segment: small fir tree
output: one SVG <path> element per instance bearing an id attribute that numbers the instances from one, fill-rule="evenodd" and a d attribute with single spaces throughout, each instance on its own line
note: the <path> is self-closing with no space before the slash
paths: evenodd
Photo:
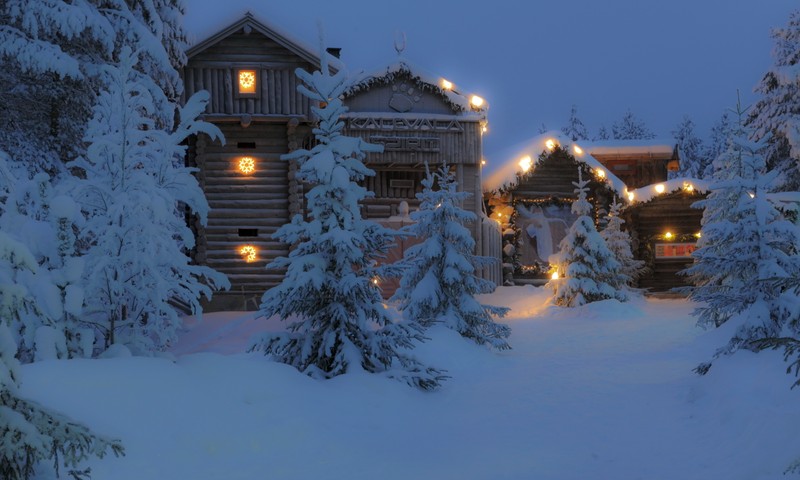
<path id="1" fill-rule="evenodd" d="M 475 298 L 476 294 L 490 293 L 497 287 L 494 283 L 476 276 L 476 269 L 484 267 L 497 260 L 474 255 L 475 242 L 465 225 L 477 220 L 475 214 L 464 210 L 460 206 L 464 200 L 470 196 L 470 192 L 458 192 L 454 175 L 444 163 L 437 172 L 429 173 L 422 182 L 423 191 L 415 196 L 421 201 L 419 210 L 410 214 L 415 223 L 406 227 L 405 231 L 423 241 L 406 250 L 401 263 L 403 270 L 400 286 L 391 300 L 399 302 L 399 308 L 409 320 L 428 326 L 438 322 L 481 345 L 486 344 L 501 350 L 510 348 L 506 340 L 510 333 L 510 329 L 493 321 L 492 316 L 504 316 L 509 309 L 481 304 Z"/>
<path id="2" fill-rule="evenodd" d="M 712 178 L 714 172 L 713 161 L 727 151 L 728 147 L 728 140 L 731 136 L 731 130 L 732 126 L 730 120 L 729 112 L 725 111 L 715 123 L 712 127 L 708 144 L 705 151 L 704 156 L 707 160 L 704 169 L 701 173 L 701 178 Z"/>
<path id="3" fill-rule="evenodd" d="M 620 265 L 619 279 L 629 286 L 632 286 L 639 277 L 644 273 L 645 267 L 644 261 L 636 260 L 633 255 L 631 249 L 631 238 L 628 232 L 622 229 L 622 225 L 626 222 L 620 216 L 620 211 L 622 206 L 615 197 L 611 205 L 611 209 L 606 218 L 606 226 L 600 233 L 606 244 Z"/>
<path id="4" fill-rule="evenodd" d="M 576 105 L 572 105 L 570 117 L 566 126 L 562 127 L 561 131 L 566 136 L 570 138 L 573 142 L 581 140 L 588 140 L 588 132 L 583 122 L 578 118 Z"/>
<path id="5" fill-rule="evenodd" d="M 577 198 L 572 205 L 572 211 L 577 217 L 560 244 L 560 251 L 551 261 L 556 267 L 559 278 L 548 281 L 548 287 L 552 289 L 554 294 L 554 303 L 559 306 L 574 307 L 597 301 L 608 299 L 627 300 L 624 284 L 625 280 L 620 273 L 620 265 L 599 234 L 591 217 L 592 207 L 587 200 L 588 180 L 583 180 L 581 169 L 579 168 L 579 181 L 572 184 L 576 186 L 575 194 Z"/>
<path id="6" fill-rule="evenodd" d="M 25 245 L 4 232 L 0 232 L 0 478 L 7 480 L 26 480 L 33 477 L 39 464 L 45 461 L 52 461 L 58 474 L 58 467 L 67 467 L 74 478 L 88 475 L 89 470 L 77 470 L 79 464 L 91 456 L 103 457 L 109 450 L 118 456 L 124 453 L 119 441 L 98 436 L 82 425 L 37 403 L 20 397 L 18 390 L 20 380 L 16 344 L 12 333 L 8 326 L 18 315 L 30 308 L 30 292 L 18 280 L 20 274 L 27 271 L 36 272 L 39 268 L 33 255 Z"/>
<path id="7" fill-rule="evenodd" d="M 309 220 L 297 215 L 273 236 L 294 247 L 288 257 L 279 257 L 268 268 L 286 268 L 287 272 L 281 284 L 267 291 L 262 298 L 260 314 L 266 317 L 277 315 L 284 321 L 292 319 L 288 333 L 263 335 L 252 347 L 313 377 L 328 378 L 359 370 L 385 374 L 422 389 L 434 389 L 444 377 L 437 370 L 423 366 L 404 351 L 423 339 L 421 326 L 413 322 L 393 323 L 373 279 L 381 272 L 374 267 L 376 260 L 384 255 L 395 235 L 393 231 L 361 218 L 359 202 L 367 196 L 367 190 L 356 182 L 375 174 L 361 163 L 367 152 L 381 152 L 383 147 L 342 135 L 343 124 L 339 118 L 346 112 L 341 97 L 347 85 L 346 73 L 343 68 L 334 74 L 329 72 L 327 54 L 323 47 L 321 71 L 309 73 L 299 68 L 296 73 L 303 83 L 297 89 L 314 102 L 320 102 L 325 106 L 313 108 L 320 121 L 314 132 L 319 143 L 311 150 L 300 149 L 282 158 L 298 163 L 298 179 L 314 186 L 307 193 Z"/>
<path id="8" fill-rule="evenodd" d="M 704 172 L 708 163 L 709 163 L 705 154 L 707 150 L 703 147 L 702 140 L 695 133 L 695 127 L 694 123 L 688 116 L 684 116 L 681 121 L 672 132 L 672 134 L 677 144 L 680 155 L 680 170 L 677 172 L 670 172 L 670 178 L 682 177 L 697 178 L 702 178 Z"/>
<path id="9" fill-rule="evenodd" d="M 199 296 L 210 298 L 213 288 L 230 286 L 225 276 L 207 267 L 192 264 L 187 253 L 194 245 L 194 236 L 183 218 L 187 205 L 205 223 L 208 205 L 191 168 L 184 167 L 185 147 L 180 145 L 189 135 L 202 132 L 214 137 L 222 134 L 213 125 L 197 120 L 208 100 L 207 91 L 196 94 L 179 110 L 180 122 L 172 131 L 157 128 L 157 106 L 166 102 L 162 90 L 134 69 L 138 56 L 124 48 L 118 65 L 105 67 L 106 82 L 112 89 L 101 92 L 86 134 L 87 154 L 68 165 L 82 170 L 83 176 L 72 178 L 74 192 L 88 218 L 82 233 L 90 247 L 85 253 L 86 275 L 84 279 L 87 309 L 85 319 L 102 333 L 107 347 L 116 343 L 124 344 L 137 354 L 165 349 L 175 339 L 177 329 L 181 324 L 180 312 L 173 306 L 174 299 L 183 302 L 196 312 L 201 311 Z"/>
<path id="10" fill-rule="evenodd" d="M 597 135 L 593 138 L 593 141 L 600 141 L 609 140 L 610 137 L 608 131 L 606 127 L 601 125 L 598 130 L 598 131 Z"/>
<path id="11" fill-rule="evenodd" d="M 778 172 L 767 171 L 764 153 L 766 142 L 750 142 L 751 130 L 743 125 L 744 112 L 739 105 L 736 112 L 740 122 L 733 128 L 727 151 L 714 161 L 714 174 L 708 197 L 696 204 L 704 208 L 701 235 L 694 255 L 694 264 L 683 272 L 694 283 L 690 298 L 704 304 L 695 311 L 699 325 L 717 327 L 729 322 L 734 322 L 732 339 L 716 355 L 731 353 L 740 348 L 757 349 L 756 343 L 762 339 L 797 333 L 800 328 L 798 314 L 800 303 L 787 282 L 782 288 L 780 282 L 800 276 L 799 236 L 797 227 L 787 220 L 768 198 Z M 700 366 L 701 374 L 711 365 Z"/>
<path id="12" fill-rule="evenodd" d="M 83 290 L 82 285 L 83 259 L 77 256 L 74 228 L 82 219 L 78 207 L 70 197 L 56 192 L 48 175 L 42 172 L 29 179 L 26 168 L 11 169 L 5 155 L 0 151 L 0 189 L 3 193 L 0 205 L 0 229 L 15 233 L 18 240 L 25 244 L 34 256 L 39 269 L 21 271 L 18 280 L 30 293 L 29 308 L 19 312 L 10 325 L 17 338 L 18 358 L 25 363 L 34 359 L 83 357 L 91 355 L 94 336 L 92 330 L 81 327 L 78 320 L 82 315 Z"/>
<path id="13" fill-rule="evenodd" d="M 651 139 L 655 138 L 655 134 L 645 125 L 644 121 L 634 116 L 631 110 L 627 110 L 620 121 L 612 124 L 612 135 L 614 140 L 634 140 Z"/>

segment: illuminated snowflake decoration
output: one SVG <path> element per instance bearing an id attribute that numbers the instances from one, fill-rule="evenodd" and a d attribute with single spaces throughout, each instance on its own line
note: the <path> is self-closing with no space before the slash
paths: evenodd
<path id="1" fill-rule="evenodd" d="M 239 171 L 243 174 L 247 175 L 252 174 L 255 170 L 255 160 L 251 157 L 243 157 L 239 159 L 238 166 Z"/>
<path id="2" fill-rule="evenodd" d="M 246 245 L 241 247 L 239 251 L 240 254 L 247 263 L 251 263 L 257 261 L 257 251 L 255 247 L 251 245 Z"/>
<path id="3" fill-rule="evenodd" d="M 240 91 L 250 93 L 254 92 L 256 80 L 256 75 L 255 71 L 249 70 L 241 70 L 238 75 L 239 81 Z"/>

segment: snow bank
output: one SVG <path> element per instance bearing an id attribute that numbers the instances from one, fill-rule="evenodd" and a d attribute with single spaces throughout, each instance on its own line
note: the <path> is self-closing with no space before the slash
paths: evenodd
<path id="1" fill-rule="evenodd" d="M 512 328 L 512 351 L 493 353 L 440 326 L 429 330 L 430 341 L 415 351 L 423 361 L 449 370 L 451 378 L 438 393 L 424 393 L 372 374 L 347 375 L 319 382 L 260 355 L 201 353 L 180 356 L 177 361 L 138 357 L 101 360 L 48 361 L 24 366 L 22 394 L 58 409 L 102 433 L 123 439 L 127 456 L 91 461 L 93 477 L 120 480 L 307 478 L 389 479 L 427 478 L 572 480 L 581 478 L 648 479 L 776 479 L 799 454 L 800 390 L 791 390 L 779 352 L 741 353 L 719 360 L 704 378 L 690 371 L 727 339 L 717 333 L 698 330 L 690 313 L 695 305 L 685 300 L 602 301 L 570 310 L 549 306 L 543 289 L 529 287 L 499 287 L 496 293 L 480 297 L 483 302 L 515 308 L 507 322 Z M 183 335 L 185 350 L 244 351 L 248 333 L 277 327 L 277 323 L 254 323 L 252 313 L 208 315 Z"/>

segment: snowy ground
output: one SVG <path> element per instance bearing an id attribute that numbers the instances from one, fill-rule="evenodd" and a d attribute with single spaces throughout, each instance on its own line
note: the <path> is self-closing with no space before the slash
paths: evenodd
<path id="1" fill-rule="evenodd" d="M 779 354 L 743 352 L 718 362 L 706 377 L 695 376 L 690 370 L 723 343 L 722 332 L 704 332 L 693 325 L 692 304 L 684 300 L 638 300 L 624 305 L 610 300 L 574 310 L 545 307 L 546 292 L 533 287 L 508 287 L 486 297 L 489 302 L 514 308 L 510 317 L 512 351 L 496 353 L 474 345 L 439 327 L 428 332 L 432 340 L 417 350 L 430 364 L 447 369 L 452 377 L 439 392 L 423 393 L 375 375 L 349 375 L 323 382 L 309 379 L 287 366 L 269 362 L 262 355 L 242 353 L 254 331 L 280 328 L 280 324 L 253 319 L 253 314 L 210 314 L 199 324 L 191 324 L 174 350 L 175 358 L 125 358 L 45 362 L 24 366 L 22 394 L 58 409 L 105 434 L 122 439 L 128 456 L 91 462 L 94 480 L 223 479 L 684 479 L 776 479 L 800 453 L 800 388 L 792 391 Z"/>

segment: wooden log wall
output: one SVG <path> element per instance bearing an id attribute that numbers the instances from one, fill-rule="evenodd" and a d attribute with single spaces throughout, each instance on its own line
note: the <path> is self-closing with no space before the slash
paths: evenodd
<path id="1" fill-rule="evenodd" d="M 312 71 L 318 68 L 306 62 L 284 47 L 256 31 L 240 31 L 191 57 L 183 71 L 186 98 L 201 90 L 207 90 L 210 94 L 210 101 L 205 113 L 227 115 L 293 115 L 311 118 L 310 100 L 297 92 L 296 88 L 299 81 L 294 73 L 297 67 Z M 258 74 L 256 95 L 238 96 L 238 69 L 255 69 Z"/>
<path id="2" fill-rule="evenodd" d="M 695 242 L 695 234 L 700 231 L 703 211 L 690 206 L 705 196 L 696 192 L 678 192 L 659 196 L 647 203 L 635 204 L 623 211 L 622 215 L 626 222 L 625 227 L 631 234 L 633 241 L 633 253 L 636 258 L 645 261 L 651 272 L 639 280 L 638 286 L 656 292 L 688 285 L 686 278 L 676 273 L 693 263 L 691 258 L 656 259 L 654 253 L 655 243 L 670 243 L 662 237 L 667 232 L 671 232 L 676 243 Z"/>
<path id="3" fill-rule="evenodd" d="M 605 183 L 601 183 L 595 180 L 588 167 L 582 164 L 577 163 L 570 158 L 567 153 L 559 149 L 543 161 L 536 164 L 533 170 L 514 187 L 512 194 L 514 198 L 523 198 L 528 199 L 556 197 L 561 198 L 575 198 L 573 182 L 578 182 L 578 167 L 583 168 L 583 180 L 591 180 L 588 185 L 590 196 L 595 195 L 599 192 L 607 192 L 608 188 Z"/>
<path id="4" fill-rule="evenodd" d="M 202 139 L 198 143 L 196 162 L 200 168 L 200 181 L 211 208 L 208 223 L 198 241 L 197 260 L 227 275 L 232 284 L 231 293 L 254 293 L 259 295 L 282 280 L 284 272 L 280 270 L 268 270 L 265 266 L 277 257 L 288 255 L 288 246 L 271 238 L 272 234 L 289 220 L 289 162 L 280 160 L 280 155 L 287 152 L 287 124 L 259 123 L 244 129 L 237 124 L 218 124 L 226 138 L 225 146 Z M 238 160 L 244 156 L 252 157 L 255 162 L 255 172 L 247 176 L 238 171 Z M 257 261 L 247 263 L 240 252 L 243 245 L 253 245 L 257 250 Z"/>

